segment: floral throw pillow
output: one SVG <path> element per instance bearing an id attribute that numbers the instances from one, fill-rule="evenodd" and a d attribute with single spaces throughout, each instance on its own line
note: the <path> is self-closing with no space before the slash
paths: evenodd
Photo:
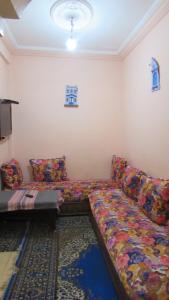
<path id="1" fill-rule="evenodd" d="M 150 178 L 147 177 L 143 185 L 138 198 L 138 203 L 139 205 L 142 209 L 145 214 L 153 221 L 160 225 L 166 225 L 168 221 L 169 217 L 169 180 Z"/>
<path id="2" fill-rule="evenodd" d="M 128 197 L 132 198 L 132 199 L 137 201 L 138 199 L 138 195 L 144 182 L 144 180 L 143 176 L 146 175 L 144 172 L 138 169 L 131 166 L 127 166 L 124 172 L 124 175 L 122 181 L 122 188 L 124 192 Z"/>
<path id="3" fill-rule="evenodd" d="M 118 184 L 119 184 L 119 188 L 121 186 L 122 178 L 124 174 L 124 171 L 127 165 L 127 161 L 123 158 L 119 157 L 115 155 L 113 155 L 112 162 L 112 180 Z"/>
<path id="4" fill-rule="evenodd" d="M 5 188 L 11 189 L 15 189 L 20 186 L 23 181 L 23 176 L 21 168 L 18 161 L 14 159 L 10 160 L 12 161 L 2 164 L 1 169 L 2 182 L 2 186 Z"/>
<path id="5" fill-rule="evenodd" d="M 44 159 L 30 159 L 30 163 L 32 168 L 33 177 L 34 181 L 43 182 L 41 181 L 48 182 L 54 182 L 67 180 L 67 176 L 65 164 L 65 157 L 61 157 L 63 158 Z"/>

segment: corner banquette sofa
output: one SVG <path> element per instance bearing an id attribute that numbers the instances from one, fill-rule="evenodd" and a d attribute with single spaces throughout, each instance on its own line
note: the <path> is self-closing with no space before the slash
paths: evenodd
<path id="1" fill-rule="evenodd" d="M 100 181 L 75 181 L 43 182 L 36 181 L 30 184 L 26 184 L 20 181 L 19 185 L 14 184 L 13 188 L 28 189 L 60 189 L 62 190 L 65 203 L 77 202 L 82 204 L 88 198 L 90 204 L 92 220 L 104 249 L 108 263 L 109 268 L 112 273 L 115 286 L 121 300 L 129 299 L 136 300 L 169 300 L 169 228 L 168 224 L 169 216 L 169 180 L 157 179 L 148 176 L 142 171 L 129 165 L 125 159 L 113 156 L 112 167 L 112 179 Z M 8 176 L 5 178 L 5 169 L 2 165 L 2 176 L 4 184 Z M 8 175 L 16 173 L 16 168 L 15 171 L 8 171 Z M 15 161 L 12 161 L 14 165 L 19 164 Z M 64 165 L 62 160 L 61 166 Z M 35 169 L 33 174 L 36 174 Z"/>
<path id="2" fill-rule="evenodd" d="M 142 171 L 129 165 L 125 167 L 125 163 L 122 159 L 121 165 L 116 176 L 118 181 L 119 188 L 93 191 L 89 196 L 90 205 L 98 233 L 109 259 L 109 266 L 115 278 L 118 273 L 118 278 L 122 284 L 120 288 L 120 299 L 145 300 L 169 300 L 169 226 L 168 222 L 169 218 L 169 180 L 158 179 L 149 177 Z M 119 286 L 119 281 L 117 281 L 117 290 Z"/>
<path id="3" fill-rule="evenodd" d="M 65 162 L 65 158 L 64 156 L 60 158 L 50 159 L 31 159 L 30 163 L 32 171 L 33 181 L 27 183 L 23 181 L 23 176 L 22 171 L 20 165 L 18 161 L 14 159 L 6 163 L 2 164 L 1 169 L 2 188 L 6 190 L 36 190 L 40 191 L 49 190 L 61 190 L 63 196 L 64 202 L 60 209 L 63 214 L 83 213 L 87 213 L 89 210 L 89 204 L 88 197 L 89 193 L 95 190 L 100 189 L 106 189 L 110 188 L 117 187 L 116 183 L 113 179 L 103 180 L 68 180 L 67 175 Z M 115 158 L 112 164 L 117 164 L 119 158 Z"/>

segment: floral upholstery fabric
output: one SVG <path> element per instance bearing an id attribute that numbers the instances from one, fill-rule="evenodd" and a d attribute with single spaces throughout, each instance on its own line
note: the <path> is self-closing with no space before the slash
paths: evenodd
<path id="1" fill-rule="evenodd" d="M 117 189 L 118 190 L 102 190 L 91 193 L 89 197 L 91 208 L 103 238 L 111 259 L 115 267 L 121 281 L 130 299 L 135 300 L 169 300 L 169 237 L 167 229 L 167 226 L 160 226 L 154 223 L 141 212 L 140 211 L 138 205 L 131 199 L 126 196 L 122 191 Z"/>
<path id="2" fill-rule="evenodd" d="M 46 182 L 55 182 L 67 180 L 67 176 L 65 164 L 65 157 L 61 157 L 63 158 L 45 159 L 30 159 L 30 163 L 32 168 L 33 178 L 36 181 L 41 182 L 45 181 Z"/>
<path id="3" fill-rule="evenodd" d="M 122 178 L 124 174 L 124 171 L 127 165 L 127 161 L 123 158 L 119 157 L 115 155 L 113 155 L 112 162 L 112 180 L 118 184 L 120 188 L 121 186 Z"/>
<path id="4" fill-rule="evenodd" d="M 125 194 L 129 197 L 137 201 L 138 195 L 142 186 L 144 182 L 144 178 L 143 175 L 147 175 L 144 172 L 138 169 L 128 165 L 125 169 L 122 181 L 122 188 Z"/>
<path id="5" fill-rule="evenodd" d="M 18 189 L 21 190 L 25 189 L 26 190 L 36 190 L 40 191 L 49 190 L 53 190 L 57 189 L 57 183 L 55 182 L 38 182 L 32 181 L 34 182 L 24 182 L 20 185 Z"/>
<path id="6" fill-rule="evenodd" d="M 23 176 L 22 171 L 21 169 L 18 161 L 14 159 L 10 160 L 12 161 L 2 164 L 1 169 L 2 180 L 4 188 L 13 189 L 19 187 L 23 180 Z"/>
<path id="7" fill-rule="evenodd" d="M 164 225 L 168 222 L 169 218 L 169 180 L 166 180 L 151 178 L 146 177 L 138 198 L 138 203 L 141 208 L 143 211 L 150 219 L 158 224 L 162 224 Z"/>
<path id="8" fill-rule="evenodd" d="M 27 189 L 43 191 L 42 190 L 58 189 L 62 190 L 64 200 L 64 204 L 65 202 L 78 201 L 82 201 L 86 199 L 91 192 L 98 189 L 102 189 L 117 188 L 117 184 L 115 183 L 111 180 L 73 180 L 75 181 L 70 180 L 72 181 L 52 182 L 48 182 L 50 183 L 44 182 L 38 182 L 22 183 L 22 185 L 18 188 L 21 189 Z"/>

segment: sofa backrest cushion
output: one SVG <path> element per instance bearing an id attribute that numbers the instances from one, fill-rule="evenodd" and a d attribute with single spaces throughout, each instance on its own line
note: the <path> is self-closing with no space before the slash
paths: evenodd
<path id="1" fill-rule="evenodd" d="M 145 181 L 138 197 L 138 203 L 141 208 L 143 211 L 151 220 L 160 225 L 166 225 L 168 221 L 169 215 L 169 180 L 158 179 L 154 178 L 145 177 Z"/>
<path id="2" fill-rule="evenodd" d="M 136 201 L 138 201 L 138 196 L 144 181 L 143 176 L 146 175 L 144 172 L 138 169 L 128 165 L 125 169 L 124 172 L 124 174 L 122 180 L 122 188 L 124 193 L 129 197 Z"/>
<path id="3" fill-rule="evenodd" d="M 50 182 L 62 181 L 67 180 L 67 174 L 65 164 L 65 158 L 64 156 L 60 158 L 44 159 L 30 159 L 30 163 L 32 168 L 32 172 L 34 181 L 43 182 L 41 181 Z"/>
<path id="4" fill-rule="evenodd" d="M 122 180 L 123 174 L 124 176 L 124 171 L 127 165 L 127 160 L 123 158 L 119 157 L 115 155 L 113 155 L 112 162 L 112 180 L 115 182 L 120 186 L 121 186 Z"/>
<path id="5" fill-rule="evenodd" d="M 20 165 L 18 161 L 14 159 L 10 159 L 12 160 L 6 163 L 3 163 L 1 167 L 2 185 L 5 188 L 11 189 L 15 189 L 20 186 L 23 181 L 23 176 L 22 171 Z"/>

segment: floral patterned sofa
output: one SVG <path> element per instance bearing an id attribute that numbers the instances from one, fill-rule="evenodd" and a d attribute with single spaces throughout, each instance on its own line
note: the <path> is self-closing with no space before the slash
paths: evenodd
<path id="1" fill-rule="evenodd" d="M 89 195 L 89 200 L 93 217 L 102 240 L 104 246 L 109 258 L 109 262 L 117 275 L 119 281 L 124 288 L 125 294 L 119 299 L 146 300 L 169 300 L 169 228 L 168 224 L 169 214 L 169 180 L 156 179 L 148 177 L 144 172 L 127 165 L 121 178 L 121 188 L 115 189 L 100 190 L 94 191 Z"/>
<path id="2" fill-rule="evenodd" d="M 1 166 L 2 182 L 5 188 L 12 189 L 32 189 L 41 190 L 58 189 L 62 190 L 65 202 L 65 205 L 75 203 L 82 205 L 88 197 L 92 214 L 95 221 L 108 255 L 110 263 L 110 269 L 114 268 L 119 282 L 126 293 L 119 299 L 146 300 L 169 300 L 169 230 L 168 226 L 169 212 L 169 180 L 156 179 L 149 177 L 142 171 L 128 165 L 126 160 L 113 155 L 112 166 L 112 178 L 109 180 L 97 180 L 73 181 L 67 179 L 65 167 L 65 158 L 50 160 L 32 160 L 34 181 L 29 183 L 24 183 L 21 169 L 17 160 L 13 160 Z M 55 174 L 54 169 L 60 170 Z"/>
<path id="3" fill-rule="evenodd" d="M 99 189 L 104 189 L 115 188 L 119 187 L 120 177 L 123 173 L 119 171 L 127 166 L 127 161 L 118 157 L 114 155 L 112 161 L 112 178 L 107 180 L 68 180 L 67 175 L 65 164 L 65 157 L 58 158 L 54 159 L 31 159 L 30 162 L 32 169 L 33 179 L 34 181 L 27 183 L 23 181 L 23 176 L 21 168 L 17 160 L 13 159 L 9 162 L 2 164 L 1 169 L 2 185 L 4 189 L 13 189 L 38 190 L 40 191 L 57 189 L 62 191 L 64 200 L 64 204 L 62 205 L 61 210 L 64 213 L 68 213 L 79 212 L 83 213 L 89 211 L 88 195 L 93 191 Z"/>

